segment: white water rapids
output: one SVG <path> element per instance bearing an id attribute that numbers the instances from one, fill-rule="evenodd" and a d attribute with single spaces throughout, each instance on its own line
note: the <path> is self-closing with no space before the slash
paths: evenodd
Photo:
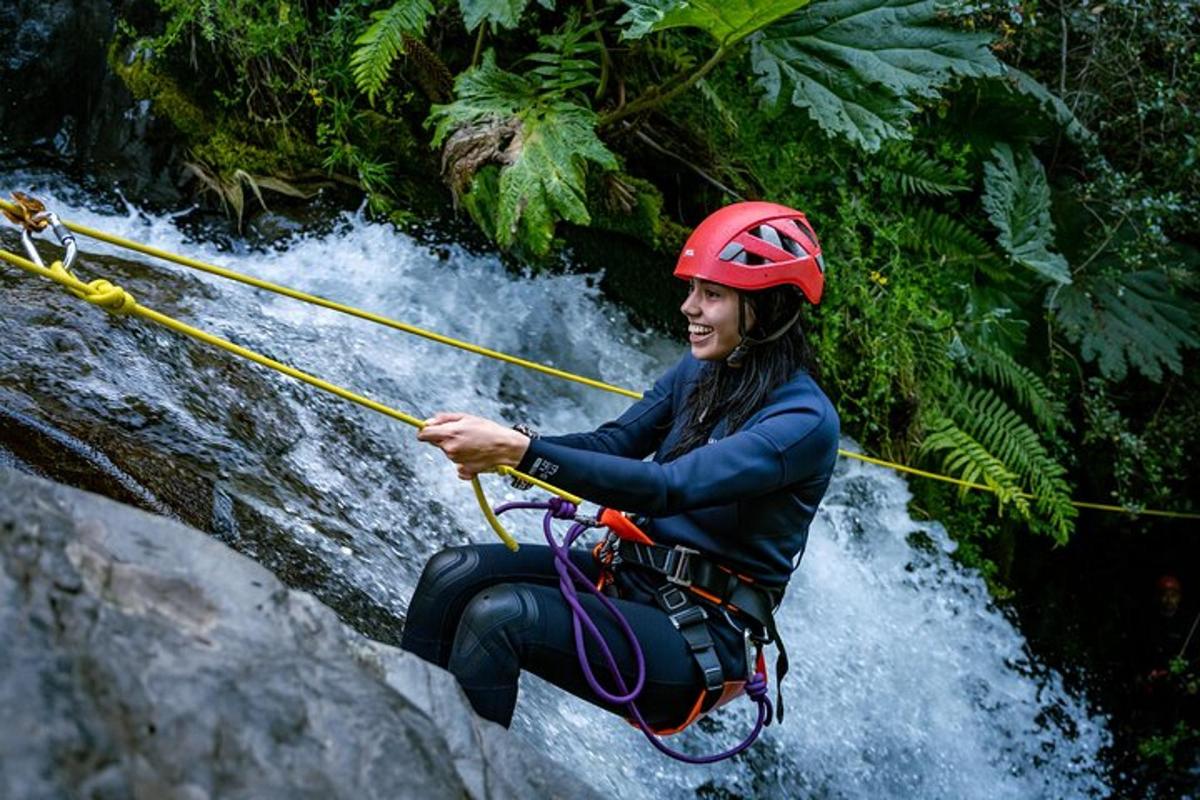
<path id="1" fill-rule="evenodd" d="M 906 513 L 907 483 L 887 470 L 844 459 L 812 528 L 809 547 L 780 614 L 791 660 L 785 724 L 770 727 L 748 757 L 707 768 L 677 764 L 657 754 L 626 724 L 533 679 L 525 679 L 514 728 L 523 739 L 613 797 L 1012 798 L 1104 797 L 1110 789 L 1100 751 L 1111 742 L 1106 721 L 1054 671 L 1041 667 L 1010 619 L 992 604 L 982 580 L 951 561 L 952 542 L 940 525 L 915 521 Z M 380 606 L 402 615 L 423 562 L 447 542 L 493 540 L 470 491 L 436 450 L 418 443 L 411 428 L 261 369 L 252 374 L 273 386 L 265 398 L 245 397 L 224 384 L 224 354 L 192 367 L 176 334 L 133 320 L 118 321 L 80 303 L 78 315 L 105 341 L 78 347 L 87 371 L 63 362 L 58 380 L 87 409 L 143 408 L 147 444 L 209 466 L 220 510 L 233 497 L 286 528 L 297 543 Z M 643 389 L 682 352 L 683 346 L 658 335 L 637 333 L 585 275 L 517 276 L 491 255 L 472 255 L 456 245 L 425 246 L 389 227 L 346 214 L 330 233 L 300 235 L 267 252 L 233 252 L 183 235 L 172 219 L 121 206 L 92 207 L 55 175 L 8 174 L 4 185 L 34 192 L 65 218 L 619 385 Z M 417 416 L 457 409 L 555 432 L 589 429 L 618 414 L 628 400 L 518 369 L 348 317 L 83 240 L 80 277 L 107 277 L 133 290 L 141 302 Z M 674 744 L 700 753 L 729 745 L 750 728 L 752 705 L 739 700 L 704 727 L 674 739 Z M 524 542 L 540 539 L 537 517 L 506 517 Z M 33 332 L 27 357 L 54 364 L 55 350 Z M 492 503 L 523 496 L 496 479 L 484 477 Z M 118 256 L 126 263 L 101 273 L 88 262 L 91 254 Z M 182 293 L 160 294 L 153 275 L 170 274 Z"/>

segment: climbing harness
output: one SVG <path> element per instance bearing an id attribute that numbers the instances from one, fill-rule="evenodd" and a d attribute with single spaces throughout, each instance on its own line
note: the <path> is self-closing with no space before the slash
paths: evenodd
<path id="1" fill-rule="evenodd" d="M 576 649 L 579 665 L 590 688 L 601 700 L 614 705 L 624 705 L 628 719 L 661 753 L 690 764 L 714 763 L 732 757 L 750 747 L 773 718 L 763 648 L 770 640 L 755 640 L 756 654 L 747 665 L 747 681 L 726 682 L 706 623 L 707 615 L 703 607 L 690 601 L 682 586 L 693 587 L 681 577 L 691 573 L 681 568 L 674 577 L 679 585 L 669 584 L 655 595 L 686 643 L 705 677 L 705 688 L 681 724 L 668 729 L 655 729 L 646 722 L 635 703 L 645 685 L 645 656 L 633 630 L 604 590 L 612 583 L 612 570 L 620 561 L 613 542 L 626 542 L 639 547 L 654 546 L 643 532 L 622 513 L 603 508 L 595 518 L 578 514 L 578 505 L 556 497 L 546 502 L 509 502 L 494 509 L 497 515 L 516 509 L 544 510 L 543 533 L 552 553 L 562 595 L 571 611 Z M 757 705 L 757 719 L 746 739 L 729 749 L 712 755 L 694 756 L 677 751 L 664 743 L 660 737 L 682 731 L 701 716 L 744 693 Z M 594 596 L 614 619 L 634 654 L 636 676 L 631 689 L 621 674 L 610 646 L 578 598 L 579 588 Z M 606 536 L 592 552 L 601 566 L 601 578 L 594 584 L 570 558 L 570 550 L 575 541 L 591 528 L 607 528 Z M 585 634 L 595 643 L 617 689 L 613 692 L 600 683 L 588 661 Z M 555 519 L 573 522 L 560 544 L 552 529 Z"/>
<path id="2" fill-rule="evenodd" d="M 544 365 L 447 336 L 380 315 L 194 259 L 68 221 L 61 223 L 67 231 L 146 255 L 379 324 L 407 333 L 545 374 L 637 400 L 643 396 L 640 392 Z M 877 465 L 908 474 L 956 485 L 964 489 L 995 493 L 994 487 L 928 471 L 845 449 L 839 448 L 839 456 Z M 1180 519 L 1200 519 L 1200 513 L 1150 509 L 1133 509 L 1116 505 L 1072 500 L 1074 507 L 1138 516 L 1152 516 Z M 14 191 L 15 204 L 0 198 L 0 210 L 14 222 L 20 225 L 31 215 L 21 199 L 30 200 L 39 206 L 39 202 Z M 13 255 L 0 248 L 0 259 L 24 268 L 22 264 L 13 261 Z M 568 497 L 538 480 L 532 482 L 562 497 Z M 1023 492 L 1014 496 L 1024 499 L 1037 499 L 1034 494 Z"/>

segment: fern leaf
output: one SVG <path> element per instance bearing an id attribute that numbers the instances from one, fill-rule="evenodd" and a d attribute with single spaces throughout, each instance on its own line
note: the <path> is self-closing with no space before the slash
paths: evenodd
<path id="1" fill-rule="evenodd" d="M 368 95 L 368 102 L 373 104 L 375 96 L 387 81 L 392 65 L 397 57 L 404 52 L 405 34 L 418 39 L 423 33 L 427 19 L 435 11 L 429 0 L 399 0 L 387 10 L 375 12 L 372 16 L 375 21 L 355 42 L 356 47 L 351 56 L 350 64 L 356 86 Z"/>
<path id="2" fill-rule="evenodd" d="M 539 65 L 527 71 L 538 76 L 540 96 L 551 100 L 566 97 L 577 89 L 597 85 L 599 81 L 601 48 L 600 44 L 591 38 L 601 26 L 598 22 L 582 25 L 578 14 L 572 10 L 560 32 L 538 36 L 538 43 L 543 50 L 526 56 L 522 61 L 531 61 Z M 582 100 L 586 103 L 586 96 L 581 95 Z"/>
<path id="3" fill-rule="evenodd" d="M 996 495 L 1002 508 L 1010 502 L 1022 517 L 1027 517 L 1029 512 L 1028 502 L 1023 497 L 1015 475 L 968 433 L 957 426 L 953 420 L 939 416 L 934 419 L 918 451 L 922 456 L 934 453 L 947 452 L 942 461 L 942 469 L 949 474 L 967 482 L 987 485 Z M 965 494 L 968 488 L 962 487 L 959 494 Z"/>
<path id="4" fill-rule="evenodd" d="M 1065 410 L 1061 401 L 1055 397 L 1039 376 L 1030 369 L 1020 364 L 1008 353 L 996 346 L 980 345 L 973 348 L 972 357 L 975 370 L 986 378 L 995 386 L 1009 392 L 1023 408 L 1027 410 L 1036 422 L 1051 433 L 1064 421 Z"/>
<path id="5" fill-rule="evenodd" d="M 921 207 L 911 217 L 912 226 L 906 242 L 915 249 L 930 251 L 938 255 L 953 258 L 990 258 L 993 254 L 992 249 L 985 240 L 962 223 L 945 214 L 936 211 L 928 207 Z"/>
<path id="6" fill-rule="evenodd" d="M 946 411 L 956 425 L 968 434 L 1008 471 L 1016 475 L 1034 498 L 1038 510 L 1053 537 L 1061 543 L 1069 537 L 1077 511 L 1070 503 L 1070 486 L 1065 479 L 1066 470 L 1049 454 L 1035 431 L 1022 421 L 1015 411 L 989 388 L 959 388 L 951 397 Z"/>
<path id="7" fill-rule="evenodd" d="M 984 193 L 981 203 L 999 232 L 998 242 L 1012 260 L 1059 284 L 1069 284 L 1071 279 L 1065 257 L 1049 250 L 1054 242 L 1054 229 L 1050 214 L 1050 194 L 1044 171 L 1036 156 L 1026 147 L 1015 153 L 1007 143 L 1000 143 L 992 150 L 992 160 L 985 164 Z"/>
<path id="8" fill-rule="evenodd" d="M 905 195 L 947 196 L 956 192 L 964 191 L 970 187 L 962 183 L 964 176 L 957 170 L 951 169 L 926 154 L 905 149 L 887 148 L 888 157 L 884 167 L 883 184 L 885 191 L 892 193 L 898 192 Z"/>

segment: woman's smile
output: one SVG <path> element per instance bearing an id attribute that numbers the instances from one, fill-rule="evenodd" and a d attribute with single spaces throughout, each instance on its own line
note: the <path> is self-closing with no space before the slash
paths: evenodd
<path id="1" fill-rule="evenodd" d="M 740 295 L 735 289 L 701 279 L 693 279 L 689 285 L 689 291 L 679 310 L 688 318 L 688 338 L 692 353 L 698 360 L 717 361 L 728 356 L 742 339 L 738 325 Z M 748 330 L 753 324 L 753 312 L 747 308 L 747 318 L 743 321 Z"/>

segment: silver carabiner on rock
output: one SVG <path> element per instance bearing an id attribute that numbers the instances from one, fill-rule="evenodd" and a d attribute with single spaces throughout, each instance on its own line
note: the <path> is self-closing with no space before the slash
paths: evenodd
<path id="1" fill-rule="evenodd" d="M 76 239 L 74 235 L 58 217 L 54 212 L 46 212 L 45 217 L 59 242 L 60 246 L 64 248 L 63 267 L 69 271 L 78 254 Z"/>
<path id="2" fill-rule="evenodd" d="M 75 237 L 54 212 L 44 211 L 38 213 L 32 217 L 32 221 L 36 223 L 45 222 L 53 231 L 61 246 L 65 251 L 62 261 L 64 269 L 69 271 L 77 255 L 77 245 Z M 45 265 L 34 245 L 30 227 L 26 226 L 22 229 L 21 240 L 24 247 L 31 260 L 39 266 L 45 268 Z"/>

